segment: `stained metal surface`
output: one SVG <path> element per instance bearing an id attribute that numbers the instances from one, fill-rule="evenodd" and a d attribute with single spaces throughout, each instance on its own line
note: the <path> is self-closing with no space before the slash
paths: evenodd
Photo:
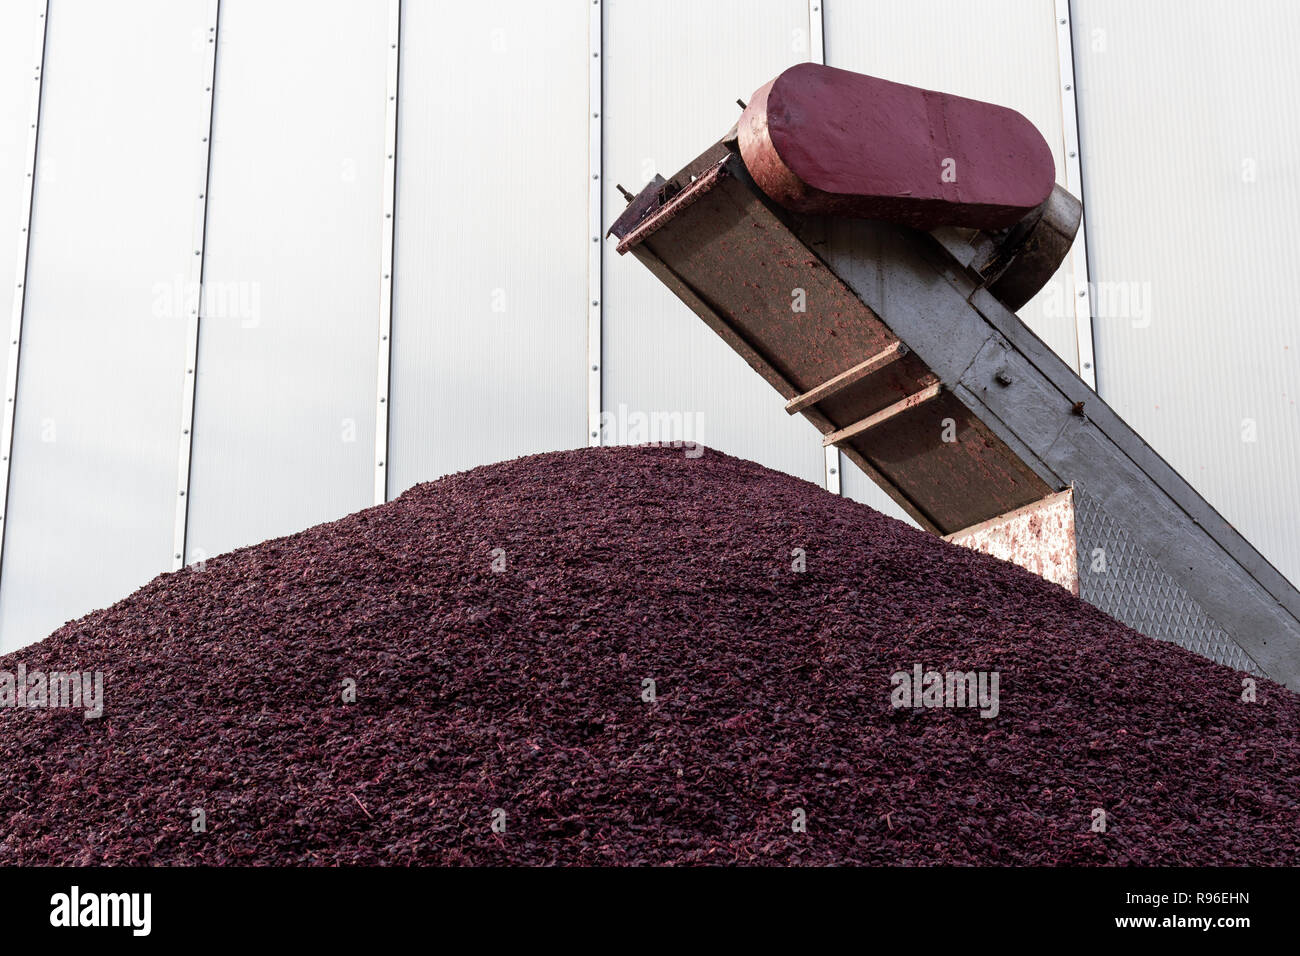
<path id="1" fill-rule="evenodd" d="M 436 55 L 406 56 L 402 68 L 392 395 L 390 495 L 447 473 L 516 456 L 586 444 L 589 382 L 587 369 L 589 229 L 589 129 L 587 120 L 590 1 L 539 4 L 522 0 L 468 4 L 407 3 L 402 20 L 406 50 L 437 51 Z M 538 77 L 545 77 L 545 101 L 566 106 L 543 110 L 527 92 L 537 88 Z"/>
<path id="2" fill-rule="evenodd" d="M 376 374 L 377 268 L 381 255 L 381 194 L 384 164 L 388 5 L 346 0 L 313 5 L 259 0 L 223 0 L 205 270 L 205 312 L 200 336 L 187 562 L 347 514 L 373 503 Z"/>
<path id="3" fill-rule="evenodd" d="M 798 213 L 876 219 L 927 230 L 946 224 L 992 230 L 1010 228 L 1044 203 L 1054 186 L 1054 162 L 1041 133 L 1018 112 L 1002 106 L 815 63 L 805 63 L 787 69 L 753 93 L 738 123 L 738 145 L 748 170 L 761 191 L 782 207 Z"/>
<path id="4" fill-rule="evenodd" d="M 1296 222 L 1300 219 L 1300 181 L 1294 172 L 1300 141 L 1293 91 L 1300 85 L 1300 65 L 1293 48 L 1300 31 L 1300 5 L 1280 0 L 1253 3 L 1239 11 L 1227 5 L 1156 0 L 1144 3 L 1080 0 L 1073 5 L 1091 256 L 1098 300 L 1096 327 L 1100 392 L 1113 407 L 1292 582 L 1300 582 L 1300 326 L 1294 305 L 1300 267 L 1295 251 Z"/>
<path id="5" fill-rule="evenodd" d="M 0 649 L 9 650 L 45 636 L 59 624 L 117 600 L 171 565 L 185 327 L 175 293 L 188 273 L 191 258 L 195 145 L 204 132 L 204 50 L 192 40 L 206 29 L 204 0 L 141 2 L 128 20 L 115 7 L 90 0 L 66 0 L 50 5 L 34 216 L 32 229 L 0 607 Z"/>
<path id="6" fill-rule="evenodd" d="M 972 3 L 955 3 L 950 0 L 824 0 L 828 65 L 1007 106 L 1020 112 L 1043 134 L 1052 150 L 1059 183 L 1066 183 L 1066 155 L 1059 74 L 1057 27 L 1053 0 L 982 0 Z M 1076 281 L 1068 265 L 1017 314 L 1072 367 L 1079 368 L 1074 302 Z"/>
<path id="7" fill-rule="evenodd" d="M 809 0 L 666 0 L 649 6 L 636 0 L 605 0 L 604 199 L 606 224 L 627 206 L 615 184 L 636 192 L 658 173 L 667 175 L 682 167 L 739 118 L 738 98 L 743 98 L 784 68 L 810 58 Z M 786 416 L 763 381 L 682 303 L 631 256 L 618 256 L 612 242 L 604 240 L 604 408 L 614 426 L 625 416 L 656 413 L 677 414 L 681 421 L 698 423 L 704 444 L 824 484 L 827 462 L 816 430 L 803 420 Z M 782 292 L 789 309 L 793 289 Z"/>
<path id="8" fill-rule="evenodd" d="M 1043 499 L 959 532 L 945 536 L 948 541 L 1011 562 L 1061 586 L 1079 596 L 1079 559 L 1075 523 L 1075 508 L 1072 489 L 1067 489 Z"/>
<path id="9" fill-rule="evenodd" d="M 815 389 L 825 392 L 806 413 L 830 443 L 847 450 L 856 463 L 880 475 L 888 492 L 921 524 L 947 534 L 1039 499 L 1052 490 L 957 399 L 940 391 L 937 377 L 911 352 L 840 389 L 826 391 L 825 384 L 896 347 L 899 338 L 791 231 L 784 214 L 770 204 L 750 177 L 740 156 L 723 149 L 723 158 L 690 179 L 692 167 L 645 191 L 661 198 L 635 223 L 633 213 L 614 224 L 618 250 L 643 249 L 671 276 L 670 286 L 728 341 L 741 341 L 742 353 L 789 402 Z M 804 310 L 793 317 L 787 306 L 786 286 L 800 289 Z"/>

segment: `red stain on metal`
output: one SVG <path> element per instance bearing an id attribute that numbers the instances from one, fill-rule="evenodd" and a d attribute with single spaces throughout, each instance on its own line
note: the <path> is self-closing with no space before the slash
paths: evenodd
<path id="1" fill-rule="evenodd" d="M 1019 509 L 946 536 L 946 540 L 1011 562 L 1065 588 L 1077 596 L 1079 592 L 1078 560 L 1072 489 L 1067 489 Z"/>
<path id="2" fill-rule="evenodd" d="M 923 229 L 950 224 L 993 230 L 1011 226 L 1043 203 L 1052 191 L 1056 172 L 1050 148 L 1036 128 L 1018 112 L 1004 107 L 815 64 L 794 65 L 755 92 L 738 125 L 739 147 L 746 166 L 760 188 L 778 204 L 799 212 L 879 219 Z"/>

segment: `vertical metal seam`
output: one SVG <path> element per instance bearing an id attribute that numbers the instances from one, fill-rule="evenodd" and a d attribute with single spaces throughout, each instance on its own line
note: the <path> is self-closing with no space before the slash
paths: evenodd
<path id="1" fill-rule="evenodd" d="M 826 64 L 823 0 L 809 0 L 808 6 L 810 62 L 822 65 Z M 843 468 L 841 452 L 835 445 L 824 448 L 824 488 L 833 494 L 842 494 L 842 486 L 841 477 Z"/>
<path id="2" fill-rule="evenodd" d="M 603 395 L 603 313 L 602 276 L 603 261 L 602 226 L 603 152 L 603 3 L 599 0 L 592 0 L 589 16 L 589 182 L 589 234 L 587 320 L 588 446 L 599 446 L 601 442 L 601 415 Z"/>
<path id="3" fill-rule="evenodd" d="M 3 429 L 0 435 L 0 494 L 0 571 L 2 571 L 8 512 L 8 501 L 16 410 L 20 352 L 28 282 L 27 274 L 31 242 L 43 84 L 48 28 L 49 0 L 43 0 L 36 19 L 39 27 L 34 43 L 35 77 L 36 90 L 29 108 L 29 126 L 27 146 L 25 205 L 17 251 L 10 337 L 11 341 L 6 372 L 6 402 Z"/>
<path id="4" fill-rule="evenodd" d="M 380 268 L 376 398 L 374 504 L 379 505 L 387 502 L 388 486 L 387 476 L 391 470 L 389 451 L 389 418 L 391 370 L 391 353 L 396 215 L 397 180 L 396 176 L 400 69 L 401 22 L 401 0 L 389 0 L 388 11 L 385 119 L 385 139 L 381 231 L 381 259 Z"/>
<path id="5" fill-rule="evenodd" d="M 219 39 L 220 0 L 209 0 L 205 46 L 207 50 L 205 100 L 207 115 L 200 147 L 202 178 L 194 203 L 193 255 L 190 260 L 190 280 L 185 287 L 186 293 L 182 298 L 186 311 L 187 332 L 182 395 L 182 406 L 178 453 L 177 490 L 175 509 L 172 571 L 184 567 L 187 550 L 187 529 L 196 399 L 200 328 L 204 298 L 204 266 L 206 258 L 206 232 L 208 201 L 211 177 L 212 142 Z"/>
<path id="6" fill-rule="evenodd" d="M 1059 82 L 1065 155 L 1066 187 L 1083 202 L 1082 168 L 1073 46 L 1073 19 L 1070 0 L 1054 0 L 1058 41 Z M 1077 235 L 1070 254 L 1071 268 L 1074 285 L 1070 292 L 1072 300 L 1078 356 L 1076 370 L 1082 379 L 1095 390 L 1097 386 L 1091 288 L 1088 258 L 1085 204 Z"/>

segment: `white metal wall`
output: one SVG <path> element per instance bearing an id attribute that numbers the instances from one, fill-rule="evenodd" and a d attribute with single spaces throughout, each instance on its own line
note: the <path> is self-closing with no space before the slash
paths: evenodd
<path id="1" fill-rule="evenodd" d="M 1294 236 L 1300 216 L 1300 116 L 1294 104 L 1300 69 L 1294 48 L 1300 33 L 1300 6 L 1290 0 L 1198 0 L 1143 0 L 1074 0 L 1085 187 L 1095 298 L 1099 391 L 1118 412 L 1286 576 L 1300 582 L 1300 325 L 1295 303 L 1300 274 Z"/>
<path id="2" fill-rule="evenodd" d="M 306 5 L 300 0 L 222 0 L 205 266 L 205 305 L 199 337 L 187 561 L 192 561 L 309 526 L 372 505 L 378 299 L 379 295 L 387 48 L 387 4 L 373 0 L 342 0 Z"/>
<path id="3" fill-rule="evenodd" d="M 408 0 L 403 7 L 398 189 L 392 397 L 390 494 L 396 495 L 414 483 L 500 459 L 583 445 L 586 426 L 588 95 L 588 4 L 501 0 L 464 4 Z"/>
<path id="4" fill-rule="evenodd" d="M 1101 312 L 1096 333 L 1101 392 L 1292 578 L 1300 577 L 1299 526 L 1289 500 L 1298 485 L 1296 397 L 1300 348 L 1285 297 L 1296 271 L 1284 234 L 1300 204 L 1291 172 L 1300 126 L 1284 109 L 1294 68 L 1282 40 L 1300 25 L 1285 2 L 1245 19 L 1227 2 L 1129 4 L 1103 0 L 1061 0 L 523 0 L 51 0 L 44 74 L 32 71 L 44 0 L 0 4 L 0 281 L 16 286 L 31 97 L 43 95 L 22 342 L 0 584 L 0 649 L 24 645 L 175 566 L 343 515 L 448 472 L 533 452 L 644 437 L 688 438 L 833 487 L 817 433 L 635 260 L 617 255 L 602 234 L 625 204 L 615 184 L 636 191 L 657 172 L 669 175 L 724 133 L 755 89 L 789 65 L 809 59 L 1013 106 L 1048 136 L 1063 183 L 1079 190 L 1069 40 L 1078 66 L 1093 279 L 1150 285 L 1151 323 L 1106 314 L 1115 299 L 1077 301 L 1083 249 L 1021 314 L 1085 378 L 1091 374 L 1089 307 Z M 849 464 L 841 490 L 897 516 L 898 510 Z M 657 414 L 673 420 L 674 433 L 638 435 L 637 427 Z M 192 280 L 203 275 L 202 317 L 190 310 Z M 1242 419 L 1255 421 L 1257 441 L 1240 442 Z"/>
<path id="5" fill-rule="evenodd" d="M 616 184 L 636 192 L 657 173 L 670 176 L 726 133 L 741 113 L 736 99 L 748 100 L 754 90 L 786 68 L 809 58 L 809 5 L 804 0 L 680 0 L 605 0 L 604 53 L 604 203 L 608 225 L 625 205 Z M 611 243 L 604 243 L 604 408 L 618 427 L 634 415 L 681 414 L 683 423 L 697 423 L 700 434 L 687 436 L 726 453 L 741 456 L 822 484 L 825 461 L 817 431 L 801 417 L 786 416 L 780 396 L 632 256 L 618 256 Z"/>
<path id="6" fill-rule="evenodd" d="M 154 0 L 134 4 L 131 17 L 98 0 L 63 0 L 50 6 L 39 150 L 0 594 L 0 640 L 6 650 L 41 636 L 72 616 L 111 602 L 170 565 L 184 328 L 160 306 L 160 284 L 188 269 L 195 153 L 203 94 L 202 53 L 191 41 L 204 12 L 202 0 Z"/>

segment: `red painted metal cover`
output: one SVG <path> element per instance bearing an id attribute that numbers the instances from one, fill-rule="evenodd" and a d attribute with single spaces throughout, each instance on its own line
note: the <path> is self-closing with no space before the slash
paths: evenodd
<path id="1" fill-rule="evenodd" d="M 738 134 L 741 155 L 754 181 L 774 202 L 798 212 L 878 219 L 922 229 L 950 225 L 996 230 L 1016 223 L 1049 197 L 1056 177 L 1051 149 L 1036 128 L 1018 112 L 1004 107 L 815 64 L 799 64 L 757 90 L 740 119 Z"/>

